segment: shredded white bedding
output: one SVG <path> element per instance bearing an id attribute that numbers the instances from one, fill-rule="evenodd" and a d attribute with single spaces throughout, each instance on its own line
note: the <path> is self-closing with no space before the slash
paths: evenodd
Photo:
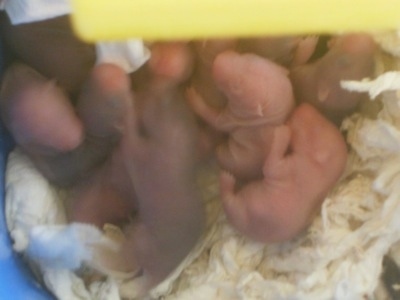
<path id="1" fill-rule="evenodd" d="M 240 235 L 227 223 L 218 198 L 218 187 L 215 169 L 205 170 L 200 179 L 202 184 L 208 217 L 208 227 L 203 239 L 171 276 L 152 290 L 146 298 L 179 299 L 220 299 L 224 300 L 245 299 L 305 299 L 309 300 L 336 299 L 375 299 L 384 300 L 388 297 L 380 287 L 383 256 L 390 253 L 396 260 L 400 260 L 399 248 L 400 232 L 400 70 L 397 66 L 400 55 L 400 38 L 396 32 L 376 35 L 376 40 L 382 47 L 382 51 L 387 67 L 374 78 L 356 82 L 343 82 L 344 87 L 355 92 L 368 92 L 371 98 L 360 113 L 355 114 L 344 121 L 342 128 L 347 139 L 350 154 L 345 174 L 325 200 L 320 212 L 306 233 L 289 242 L 267 245 L 253 242 Z M 48 288 L 60 299 L 102 299 L 107 300 L 136 299 L 140 292 L 141 277 L 131 277 L 100 270 L 107 275 L 87 286 L 81 277 L 83 272 L 74 272 L 68 267 L 55 266 L 32 255 L 29 245 L 37 241 L 32 232 L 38 228 L 48 228 L 49 233 L 57 226 L 81 226 L 77 224 L 66 225 L 62 204 L 62 194 L 47 183 L 20 152 L 14 151 L 10 156 L 7 172 L 6 209 L 9 229 L 14 239 L 14 250 L 26 253 L 28 259 L 38 266 Z M 94 252 L 86 252 L 94 246 L 76 241 L 76 247 L 82 247 L 79 259 L 88 266 L 96 266 Z M 113 239 L 97 232 L 95 245 L 112 243 Z M 54 255 L 54 250 L 48 250 L 48 255 Z"/>

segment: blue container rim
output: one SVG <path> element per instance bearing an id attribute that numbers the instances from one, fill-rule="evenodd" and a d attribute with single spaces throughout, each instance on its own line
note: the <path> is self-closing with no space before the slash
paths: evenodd
<path id="1" fill-rule="evenodd" d="M 14 143 L 2 124 L 0 124 L 0 166 L 1 170 L 0 175 L 0 203 L 1 207 L 0 212 L 0 299 L 29 300 L 54 300 L 55 298 L 42 286 L 38 282 L 35 278 L 32 272 L 24 261 L 22 256 L 13 251 L 12 246 L 12 241 L 10 237 L 6 223 L 5 212 L 5 171 L 7 163 L 7 159 L 9 152 L 14 148 Z"/>

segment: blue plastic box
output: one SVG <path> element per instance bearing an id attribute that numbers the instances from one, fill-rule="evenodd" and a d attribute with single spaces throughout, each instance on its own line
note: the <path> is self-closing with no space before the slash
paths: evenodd
<path id="1" fill-rule="evenodd" d="M 5 169 L 7 160 L 7 156 L 13 145 L 12 140 L 2 125 L 0 123 L 0 211 L 0 300 L 54 300 L 54 297 L 47 291 L 37 283 L 32 273 L 23 261 L 21 257 L 12 250 L 12 242 L 10 238 L 6 224 L 4 207 L 5 191 Z M 3 64 L 1 49 L 1 40 L 0 42 L 0 75 L 2 74 Z"/>
<path id="2" fill-rule="evenodd" d="M 3 300 L 11 299 L 16 300 L 49 300 L 54 298 L 36 282 L 33 275 L 27 267 L 20 256 L 12 251 L 12 242 L 9 235 L 5 220 L 4 201 L 5 197 L 4 180 L 6 162 L 8 153 L 12 149 L 13 143 L 2 125 L 0 131 L 0 194 L 0 203 L 1 207 L 0 214 L 0 299 Z"/>

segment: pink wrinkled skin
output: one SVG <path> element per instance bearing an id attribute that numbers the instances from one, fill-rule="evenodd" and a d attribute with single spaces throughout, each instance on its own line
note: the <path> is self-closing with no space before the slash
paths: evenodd
<path id="1" fill-rule="evenodd" d="M 224 108 L 219 111 L 207 105 L 204 99 L 197 97 L 191 101 L 192 106 L 197 114 L 218 130 L 230 132 L 239 127 L 251 126 L 265 124 L 278 124 L 285 120 L 288 114 L 294 105 L 294 100 L 291 86 L 288 80 L 281 80 L 287 77 L 288 71 L 284 68 L 268 60 L 253 54 L 241 54 L 231 51 L 227 51 L 218 55 L 215 60 L 213 66 L 213 77 L 217 88 L 227 97 L 227 102 Z M 275 98 L 283 99 L 277 102 Z M 265 88 L 266 84 L 269 88 Z"/>
<path id="2" fill-rule="evenodd" d="M 222 201 L 229 220 L 239 231 L 256 240 L 264 242 L 278 242 L 293 238 L 308 226 L 324 198 L 343 172 L 347 156 L 346 144 L 336 127 L 328 121 L 315 109 L 311 105 L 304 104 L 296 108 L 286 124 L 275 128 L 271 149 L 263 166 L 263 172 L 264 178 L 251 182 L 236 191 L 235 186 L 235 177 L 223 171 L 220 179 Z"/>
<path id="3" fill-rule="evenodd" d="M 261 175 L 261 166 L 269 147 L 273 127 L 282 124 L 287 118 L 294 106 L 294 99 L 290 82 L 287 77 L 288 71 L 284 68 L 268 60 L 253 54 L 241 54 L 231 51 L 225 51 L 218 55 L 215 60 L 212 69 L 216 87 L 223 93 L 227 100 L 225 107 L 217 110 L 211 106 L 193 89 L 189 90 L 188 97 L 193 110 L 215 129 L 229 134 L 228 139 L 220 144 L 217 150 L 217 157 L 221 167 L 228 170 L 236 176 L 245 179 L 250 179 Z"/>
<path id="4" fill-rule="evenodd" d="M 217 99 L 206 99 L 201 91 L 192 89 L 189 93 L 190 104 L 202 120 L 218 131 L 226 135 L 217 142 L 216 157 L 222 170 L 221 181 L 221 195 L 228 218 L 239 231 L 257 240 L 265 242 L 277 242 L 293 238 L 307 227 L 330 189 L 334 186 L 344 169 L 347 158 L 346 144 L 335 124 L 340 124 L 343 118 L 354 111 L 365 95 L 347 93 L 340 86 L 340 80 L 345 79 L 359 80 L 373 74 L 375 46 L 371 38 L 363 34 L 352 34 L 330 39 L 328 52 L 315 61 L 307 62 L 316 44 L 302 39 L 303 47 L 298 44 L 295 51 L 289 71 L 269 59 L 282 60 L 274 51 L 262 53 L 260 45 L 272 42 L 268 39 L 249 42 L 247 50 L 255 46 L 259 54 L 240 54 L 228 49 L 238 47 L 233 42 L 218 44 L 214 50 L 222 49 L 219 54 L 207 49 L 214 59 L 208 68 L 218 92 L 209 93 L 210 85 L 205 95 L 216 95 Z M 283 39 L 274 40 L 276 46 L 288 45 Z M 298 103 L 309 103 L 313 106 L 303 104 L 294 109 L 295 96 Z M 289 51 L 284 56 L 287 60 Z M 292 83 L 295 91 L 293 96 Z M 195 80 L 194 87 L 198 86 Z M 266 58 L 261 55 L 271 56 Z"/>

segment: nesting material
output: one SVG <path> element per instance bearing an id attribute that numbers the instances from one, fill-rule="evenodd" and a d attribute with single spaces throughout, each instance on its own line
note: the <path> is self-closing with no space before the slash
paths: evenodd
<path id="1" fill-rule="evenodd" d="M 278 244 L 262 244 L 251 241 L 236 232 L 227 222 L 219 201 L 216 169 L 212 168 L 205 170 L 200 179 L 203 189 L 208 219 L 207 231 L 196 247 L 169 278 L 153 289 L 146 298 L 180 299 L 305 299 L 309 300 L 334 299 L 375 299 L 384 300 L 388 297 L 380 286 L 383 257 L 388 254 L 400 261 L 400 69 L 398 65 L 400 50 L 400 39 L 397 32 L 376 35 L 376 41 L 383 47 L 379 59 L 379 73 L 376 77 L 358 82 L 344 82 L 342 87 L 357 92 L 368 92 L 372 100 L 365 104 L 362 110 L 346 119 L 341 126 L 349 146 L 349 158 L 347 168 L 341 179 L 326 198 L 319 214 L 306 232 L 291 241 Z M 84 252 L 94 245 L 81 244 L 85 255 L 82 259 L 85 270 L 43 263 L 28 250 L 30 245 L 37 241 L 32 233 L 38 227 L 50 230 L 57 226 L 68 228 L 81 225 L 66 225 L 62 202 L 63 192 L 56 190 L 47 183 L 20 152 L 16 151 L 10 155 L 7 171 L 6 210 L 9 229 L 14 240 L 14 249 L 25 254 L 28 261 L 36 267 L 50 290 L 61 299 L 96 299 L 113 300 L 137 298 L 141 291 L 141 278 L 135 274 L 117 274 L 106 268 L 99 268 L 94 252 Z M 97 245 L 116 241 L 97 231 Z M 87 277 L 91 267 L 101 274 L 88 282 Z"/>

